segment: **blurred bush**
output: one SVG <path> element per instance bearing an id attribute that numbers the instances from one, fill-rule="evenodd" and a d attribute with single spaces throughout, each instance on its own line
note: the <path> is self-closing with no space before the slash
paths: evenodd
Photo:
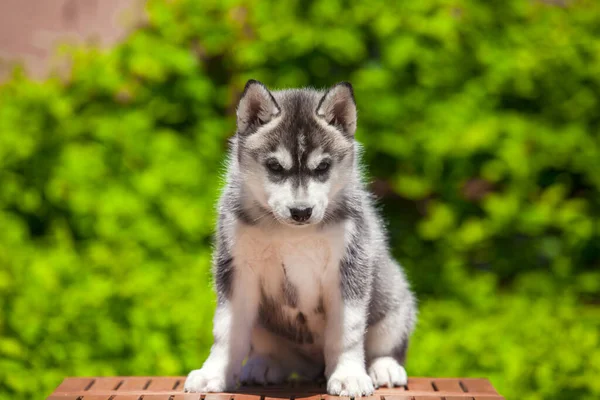
<path id="1" fill-rule="evenodd" d="M 354 83 L 360 113 L 359 132 L 373 184 L 389 224 L 394 253 L 405 266 L 420 298 L 420 322 L 410 349 L 408 365 L 410 375 L 487 376 L 508 399 L 591 399 L 600 397 L 600 167 L 600 7 L 596 1 L 509 1 L 429 0 L 417 2 L 259 1 L 156 0 L 148 2 L 148 23 L 111 51 L 70 49 L 72 75 L 39 83 L 18 74 L 0 90 L 0 398 L 15 399 L 49 393 L 65 375 L 181 375 L 200 365 L 208 352 L 214 299 L 209 273 L 211 233 L 227 138 L 234 132 L 233 110 L 246 79 L 257 78 L 273 88 L 308 85 L 324 87 L 344 79 Z"/>

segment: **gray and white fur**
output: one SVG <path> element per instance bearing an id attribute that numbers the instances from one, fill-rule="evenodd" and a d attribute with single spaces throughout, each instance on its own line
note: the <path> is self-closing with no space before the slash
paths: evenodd
<path id="1" fill-rule="evenodd" d="M 216 392 L 234 389 L 238 383 L 281 383 L 294 373 L 308 380 L 327 379 L 327 391 L 333 395 L 356 396 L 373 394 L 374 387 L 404 385 L 408 381 L 404 366 L 408 342 L 416 319 L 415 300 L 400 266 L 391 258 L 383 223 L 361 178 L 359 145 L 354 139 L 357 117 L 352 86 L 341 82 L 325 92 L 311 89 L 294 89 L 270 92 L 261 82 L 251 80 L 247 84 L 237 109 L 237 131 L 231 142 L 228 162 L 227 183 L 219 202 L 219 214 L 213 270 L 218 301 L 213 327 L 214 341 L 210 354 L 201 369 L 191 371 L 185 383 L 185 391 Z"/>

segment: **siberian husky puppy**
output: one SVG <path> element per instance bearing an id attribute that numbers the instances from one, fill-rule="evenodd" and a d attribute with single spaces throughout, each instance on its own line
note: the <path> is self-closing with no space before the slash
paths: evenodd
<path id="1" fill-rule="evenodd" d="M 228 161 L 227 183 L 220 199 L 213 272 L 218 302 L 214 320 L 214 345 L 202 368 L 191 372 L 185 383 L 184 390 L 194 392 L 216 392 L 234 389 L 238 383 L 281 383 L 294 373 L 311 380 L 326 377 L 328 394 L 360 397 L 372 394 L 375 387 L 404 385 L 408 381 L 404 365 L 408 341 L 417 317 L 415 300 L 400 265 L 390 257 L 384 225 L 361 178 L 360 149 L 354 138 L 357 125 L 357 113 L 352 87 L 349 83 L 339 83 L 328 90 L 294 89 L 270 92 L 262 83 L 252 80 L 247 83 L 237 109 L 237 131 L 231 142 Z"/>

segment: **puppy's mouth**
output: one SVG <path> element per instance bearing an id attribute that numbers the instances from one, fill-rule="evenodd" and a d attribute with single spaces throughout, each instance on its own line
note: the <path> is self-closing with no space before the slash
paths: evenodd
<path id="1" fill-rule="evenodd" d="M 299 222 L 290 219 L 286 219 L 288 220 L 285 220 L 285 224 L 290 226 L 297 227 L 303 227 L 307 226 L 312 225 L 315 223 L 311 221 Z"/>
<path id="2" fill-rule="evenodd" d="M 304 221 L 296 221 L 289 217 L 285 217 L 278 214 L 277 212 L 271 211 L 271 214 L 276 221 L 281 224 L 286 226 L 295 227 L 305 227 L 314 224 L 314 221 L 310 220 Z"/>
<path id="3" fill-rule="evenodd" d="M 271 213 L 276 221 L 281 224 L 287 226 L 298 228 L 306 227 L 317 224 L 319 222 L 312 218 L 308 220 L 304 221 L 297 221 L 289 217 L 284 217 L 279 215 L 275 212 L 272 211 Z"/>
<path id="4" fill-rule="evenodd" d="M 297 228 L 301 228 L 310 226 L 318 224 L 322 219 L 314 216 L 304 221 L 299 221 L 295 220 L 288 215 L 282 215 L 273 209 L 269 207 L 268 209 L 264 207 L 260 207 L 262 212 L 268 214 L 272 217 L 274 221 L 282 225 Z"/>

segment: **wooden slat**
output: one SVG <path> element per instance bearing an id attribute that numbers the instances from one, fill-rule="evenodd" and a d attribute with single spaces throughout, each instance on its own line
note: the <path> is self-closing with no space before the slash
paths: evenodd
<path id="1" fill-rule="evenodd" d="M 315 395 L 313 394 L 299 393 L 301 394 L 295 394 L 294 397 L 297 400 L 321 400 L 323 395 L 319 394 Z M 274 396 L 270 394 L 269 397 L 265 397 L 265 400 L 272 400 L 289 399 L 290 397 L 290 393 L 282 393 L 277 396 Z"/>
<path id="2" fill-rule="evenodd" d="M 211 393 L 206 395 L 204 400 L 230 400 L 232 396 L 227 394 L 219 394 Z"/>
<path id="3" fill-rule="evenodd" d="M 294 398 L 301 400 L 299 399 L 305 400 L 311 398 L 312 396 L 308 394 L 300 393 L 297 394 L 293 392 L 287 391 L 289 392 L 273 392 L 266 394 L 266 393 L 261 395 L 265 396 L 265 400 L 283 400 L 292 398 L 290 397 L 296 397 Z M 320 396 L 316 396 L 316 400 L 320 400 Z"/>
<path id="4" fill-rule="evenodd" d="M 465 393 L 464 395 L 450 396 L 445 396 L 445 400 L 472 400 L 473 398 L 473 397 Z"/>
<path id="5" fill-rule="evenodd" d="M 148 388 L 148 391 L 157 392 L 166 391 L 170 391 L 174 390 L 174 388 L 177 382 L 180 382 L 179 388 L 181 384 L 181 380 L 175 377 L 163 377 L 159 378 L 152 378 L 151 382 Z"/>
<path id="6" fill-rule="evenodd" d="M 458 380 L 464 385 L 468 392 L 491 393 L 498 393 L 487 379 L 479 378 L 464 378 Z"/>
<path id="7" fill-rule="evenodd" d="M 459 383 L 459 379 L 433 379 L 433 384 L 438 391 L 444 391 L 462 393 L 464 392 L 462 388 Z"/>
<path id="8" fill-rule="evenodd" d="M 57 388 L 54 393 L 65 392 L 69 392 L 84 391 L 86 387 L 88 387 L 93 380 L 93 378 L 66 378 Z"/>
<path id="9" fill-rule="evenodd" d="M 261 396 L 256 394 L 235 394 L 234 396 L 234 400 L 260 400 L 261 398 Z"/>
<path id="10" fill-rule="evenodd" d="M 86 394 L 83 396 L 83 400 L 106 400 L 110 399 L 110 396 L 108 395 L 90 394 Z"/>
<path id="11" fill-rule="evenodd" d="M 54 394 L 48 397 L 47 400 L 76 400 L 80 397 L 78 396 L 66 396 Z"/>
<path id="12" fill-rule="evenodd" d="M 171 396 L 170 394 L 144 394 L 143 396 L 143 400 L 169 400 Z"/>
<path id="13" fill-rule="evenodd" d="M 93 385 L 89 389 L 90 393 L 98 392 L 110 390 L 114 390 L 118 387 L 122 381 L 123 383 L 123 378 L 114 378 L 95 378 Z"/>
<path id="14" fill-rule="evenodd" d="M 311 394 L 301 393 L 303 394 L 296 395 L 294 398 L 297 400 L 321 400 L 323 396 L 320 394 Z M 266 397 L 265 400 L 267 400 Z"/>
<path id="15" fill-rule="evenodd" d="M 414 391 L 408 391 L 403 394 L 399 394 L 399 396 L 405 395 L 406 396 L 434 396 L 445 397 L 450 396 L 461 397 L 469 399 L 472 397 L 477 397 L 477 396 L 485 398 L 489 398 L 497 396 L 497 394 L 483 393 L 467 393 L 445 392 L 436 392 Z M 390 396 L 394 396 L 397 394 L 391 393 L 384 393 L 386 394 L 376 393 L 383 395 L 387 400 Z"/>
<path id="16" fill-rule="evenodd" d="M 201 394 L 197 393 L 182 393 L 180 394 L 174 395 L 173 400 L 200 400 L 201 396 Z"/>
<path id="17" fill-rule="evenodd" d="M 445 397 L 449 396 L 462 397 L 469 399 L 472 397 L 476 397 L 491 398 L 499 395 L 498 394 L 484 393 L 467 393 L 445 392 L 436 392 L 414 391 L 408 391 L 403 394 L 399 394 L 400 396 L 404 395 L 409 396 L 436 396 Z M 397 394 L 393 393 L 387 393 L 383 394 L 386 399 L 391 395 L 393 396 Z M 381 394 L 380 392 L 376 394 Z"/>
<path id="18" fill-rule="evenodd" d="M 426 395 L 428 396 L 414 396 L 413 399 L 416 400 L 443 400 L 443 398 L 438 396 L 434 394 L 430 395 L 432 396 Z"/>
<path id="19" fill-rule="evenodd" d="M 502 396 L 498 395 L 499 396 L 486 396 L 484 397 L 480 396 L 476 396 L 472 398 L 475 400 L 505 400 Z"/>
<path id="20" fill-rule="evenodd" d="M 304 400 L 308 398 L 308 395 L 300 393 L 301 394 L 295 395 L 294 392 L 286 391 L 288 392 L 275 392 L 261 393 L 260 396 L 264 396 L 265 400 L 267 399 L 276 400 L 289 399 L 293 396 L 294 396 L 299 399 L 304 399 Z M 234 395 L 235 399 L 237 399 L 239 395 L 239 393 L 238 393 Z M 260 394 L 257 391 L 256 395 Z M 306 396 L 304 397 L 301 396 Z"/>
<path id="21" fill-rule="evenodd" d="M 428 378 L 409 378 L 408 381 L 407 385 L 408 391 L 420 391 L 433 392 L 435 391 L 432 385 L 432 380 Z"/>
<path id="22" fill-rule="evenodd" d="M 139 399 L 141 395 L 140 394 L 137 394 L 133 395 L 117 395 L 112 399 L 117 400 L 139 400 Z"/>
<path id="23" fill-rule="evenodd" d="M 383 396 L 385 400 L 412 400 L 412 396 L 408 395 L 387 395 Z"/>
<path id="24" fill-rule="evenodd" d="M 125 377 L 123 383 L 117 390 L 122 391 L 143 390 L 151 381 L 152 378 L 144 377 Z"/>
<path id="25" fill-rule="evenodd" d="M 236 393 L 243 394 L 258 394 L 256 393 L 266 394 L 283 392 L 301 394 L 319 394 L 324 393 L 327 389 L 310 386 L 304 387 L 302 386 L 294 388 L 287 386 L 278 386 L 242 386 L 236 390 Z"/>
<path id="26" fill-rule="evenodd" d="M 406 391 L 406 387 L 404 386 L 397 386 L 390 388 L 389 388 L 386 386 L 382 386 L 376 389 L 376 391 L 380 392 L 391 393 L 395 394 L 400 392 L 404 392 Z"/>

